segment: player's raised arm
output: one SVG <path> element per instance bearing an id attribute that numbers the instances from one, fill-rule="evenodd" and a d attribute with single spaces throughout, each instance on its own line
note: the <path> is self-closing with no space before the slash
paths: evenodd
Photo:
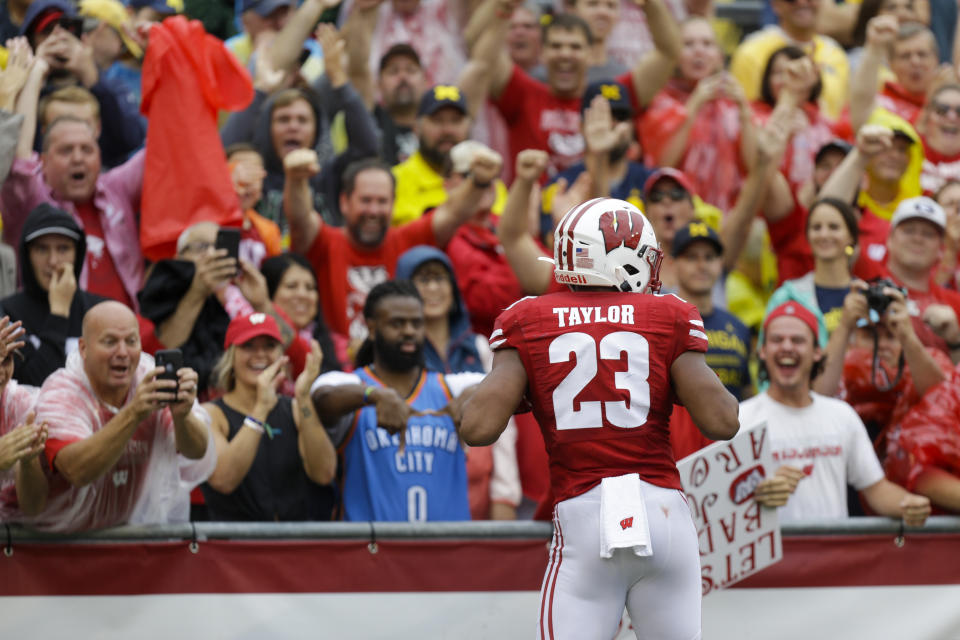
<path id="1" fill-rule="evenodd" d="M 671 367 L 671 379 L 676 394 L 688 411 L 698 428 L 705 436 L 714 440 L 728 440 L 734 437 L 739 430 L 738 405 L 736 398 L 726 389 L 717 376 L 707 365 L 703 352 L 686 351 L 676 358 Z"/>
<path id="2" fill-rule="evenodd" d="M 466 444 L 473 446 L 483 446 L 493 444 L 504 430 L 508 421 L 521 401 L 528 382 L 527 375 L 519 355 L 514 348 L 495 351 L 492 369 L 478 386 L 463 408 L 460 430 L 460 436 Z"/>

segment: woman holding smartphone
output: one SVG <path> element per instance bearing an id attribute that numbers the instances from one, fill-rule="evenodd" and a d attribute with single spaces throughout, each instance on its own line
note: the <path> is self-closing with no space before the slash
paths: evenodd
<path id="1" fill-rule="evenodd" d="M 318 342 L 312 341 L 303 372 L 296 378 L 294 399 L 280 395 L 277 390 L 285 382 L 288 358 L 284 356 L 280 331 L 273 317 L 260 312 L 236 317 L 229 325 L 224 345 L 225 352 L 215 368 L 215 380 L 226 393 L 220 398 L 203 406 L 210 412 L 218 457 L 216 469 L 202 488 L 211 521 L 263 521 L 330 520 L 336 497 L 331 486 L 336 468 L 336 452 L 314 409 L 310 396 L 310 385 L 319 374 L 323 358 Z"/>

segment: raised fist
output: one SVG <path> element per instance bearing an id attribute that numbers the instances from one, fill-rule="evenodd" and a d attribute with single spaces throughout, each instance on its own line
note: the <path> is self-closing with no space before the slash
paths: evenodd
<path id="1" fill-rule="evenodd" d="M 304 179 L 309 178 L 320 172 L 320 166 L 317 154 L 313 149 L 298 149 L 288 153 L 283 160 L 285 174 L 290 178 L 299 178 Z"/>
<path id="2" fill-rule="evenodd" d="M 878 15 L 873 18 L 867 23 L 866 38 L 867 45 L 872 47 L 883 48 L 889 47 L 894 41 L 898 32 L 899 26 L 899 21 L 894 15 Z"/>
<path id="3" fill-rule="evenodd" d="M 863 126 L 858 130 L 856 138 L 856 145 L 859 152 L 864 156 L 869 158 L 891 147 L 894 135 L 892 129 L 879 125 L 868 125 Z"/>
<path id="4" fill-rule="evenodd" d="M 522 179 L 530 181 L 537 181 L 546 169 L 549 161 L 549 156 L 545 151 L 534 149 L 527 149 L 519 152 L 517 156 L 516 165 L 516 177 Z"/>
<path id="5" fill-rule="evenodd" d="M 478 149 L 474 157 L 470 167 L 470 173 L 475 185 L 480 186 L 487 186 L 498 177 L 502 166 L 502 159 L 500 154 L 488 149 Z"/>

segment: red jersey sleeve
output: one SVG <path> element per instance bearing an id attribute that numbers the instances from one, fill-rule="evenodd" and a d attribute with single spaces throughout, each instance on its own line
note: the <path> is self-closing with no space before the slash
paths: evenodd
<path id="1" fill-rule="evenodd" d="M 531 297 L 525 297 L 517 301 L 502 312 L 495 321 L 493 331 L 489 338 L 490 346 L 493 351 L 511 348 L 523 351 L 524 344 L 520 319 L 522 315 L 521 310 L 526 300 L 534 299 Z"/>
<path id="2" fill-rule="evenodd" d="M 708 346 L 708 339 L 704 329 L 703 320 L 695 306 L 672 294 L 668 294 L 668 299 L 672 299 L 677 308 L 675 319 L 675 347 L 671 363 L 684 352 L 691 351 L 706 353 Z"/>

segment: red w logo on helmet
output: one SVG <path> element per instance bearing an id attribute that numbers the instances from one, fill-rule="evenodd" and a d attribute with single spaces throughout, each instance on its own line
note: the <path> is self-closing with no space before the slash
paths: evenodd
<path id="1" fill-rule="evenodd" d="M 602 213 L 599 219 L 599 228 L 603 236 L 607 253 L 622 245 L 631 249 L 636 250 L 640 242 L 644 224 L 643 216 L 634 211 L 621 209 L 614 212 L 609 211 Z"/>

